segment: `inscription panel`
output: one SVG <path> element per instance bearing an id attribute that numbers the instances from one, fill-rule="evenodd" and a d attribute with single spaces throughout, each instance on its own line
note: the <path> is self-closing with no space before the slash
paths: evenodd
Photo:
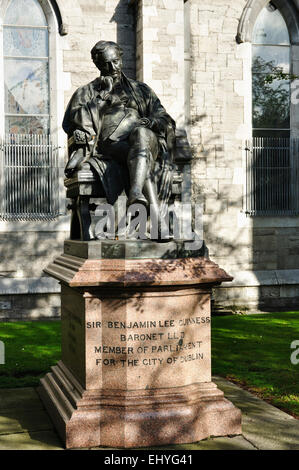
<path id="1" fill-rule="evenodd" d="M 99 303 L 99 299 L 93 298 L 88 299 L 90 315 L 86 314 L 86 339 L 88 371 L 87 384 L 89 388 L 125 389 L 156 388 L 166 388 L 176 386 L 180 376 L 180 386 L 195 383 L 211 381 L 210 346 L 210 296 L 194 290 L 164 295 L 158 294 L 150 294 L 128 299 L 101 299 L 101 308 L 93 309 L 93 302 Z M 95 310 L 99 315 L 95 319 Z"/>

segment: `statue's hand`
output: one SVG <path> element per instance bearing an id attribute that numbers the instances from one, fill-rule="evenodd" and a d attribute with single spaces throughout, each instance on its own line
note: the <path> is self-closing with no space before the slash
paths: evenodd
<path id="1" fill-rule="evenodd" d="M 107 90 L 102 90 L 99 94 L 99 95 L 101 99 L 101 100 L 106 101 L 108 100 L 110 96 L 110 92 L 106 91 Z"/>
<path id="2" fill-rule="evenodd" d="M 100 98 L 105 101 L 108 100 L 111 95 L 111 94 L 113 87 L 113 78 L 111 77 L 101 77 L 101 85 L 102 89 L 99 94 Z"/>
<path id="3" fill-rule="evenodd" d="M 140 121 L 139 120 L 141 126 L 145 127 L 150 128 L 151 124 L 151 123 L 150 119 L 146 118 L 141 118 Z"/>
<path id="4" fill-rule="evenodd" d="M 168 200 L 171 194 L 172 189 L 173 171 L 172 166 L 169 162 L 165 161 L 163 161 L 162 166 L 162 171 L 160 180 L 159 193 L 158 195 L 160 200 L 164 201 Z"/>
<path id="5" fill-rule="evenodd" d="M 83 148 L 79 148 L 72 153 L 66 166 L 64 172 L 67 178 L 71 177 L 74 172 L 79 169 L 80 164 L 84 159 L 85 157 Z"/>

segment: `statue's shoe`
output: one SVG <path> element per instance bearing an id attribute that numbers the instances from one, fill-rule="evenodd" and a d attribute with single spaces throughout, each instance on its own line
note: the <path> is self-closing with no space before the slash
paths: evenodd
<path id="1" fill-rule="evenodd" d="M 148 202 L 147 200 L 141 192 L 132 192 L 134 191 L 130 192 L 128 200 L 128 206 L 130 206 L 134 204 L 139 204 L 143 205 L 147 207 L 148 206 Z"/>

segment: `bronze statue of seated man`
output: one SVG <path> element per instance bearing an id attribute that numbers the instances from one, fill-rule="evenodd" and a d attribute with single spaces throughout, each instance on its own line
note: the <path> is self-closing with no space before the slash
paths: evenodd
<path id="1" fill-rule="evenodd" d="M 108 203 L 113 204 L 124 190 L 128 197 L 128 205 L 139 203 L 158 209 L 161 201 L 167 202 L 171 191 L 173 154 L 175 142 L 175 122 L 167 113 L 154 92 L 145 84 L 128 78 L 122 71 L 122 49 L 115 42 L 99 41 L 91 51 L 92 60 L 101 73 L 99 77 L 90 83 L 79 88 L 72 97 L 68 105 L 62 126 L 69 139 L 69 160 L 65 169 L 66 176 L 70 177 L 72 173 L 88 163 L 99 177 L 105 192 Z"/>

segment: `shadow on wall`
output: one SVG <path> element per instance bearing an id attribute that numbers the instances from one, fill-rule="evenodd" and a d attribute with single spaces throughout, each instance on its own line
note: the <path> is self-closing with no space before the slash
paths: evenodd
<path id="1" fill-rule="evenodd" d="M 193 183 L 193 202 L 200 200 L 204 203 L 204 236 L 209 252 L 210 258 L 232 275 L 239 274 L 243 280 L 240 284 L 222 286 L 215 291 L 215 309 L 234 312 L 261 311 L 287 311 L 299 309 L 299 281 L 296 274 L 299 264 L 299 231 L 294 222 L 294 218 L 286 214 L 292 210 L 291 202 L 295 196 L 296 190 L 291 183 L 293 171 L 290 165 L 291 153 L 287 143 L 288 139 L 284 139 L 284 147 L 278 147 L 274 139 L 269 139 L 262 149 L 256 152 L 246 171 L 252 172 L 252 185 L 247 187 L 248 195 L 256 211 L 246 216 L 240 212 L 247 210 L 244 197 L 245 188 L 242 183 L 234 185 L 220 183 L 219 175 L 209 179 L 203 176 Z M 193 150 L 197 156 L 193 163 L 195 175 L 209 168 L 209 161 L 212 169 L 215 149 L 211 142 L 206 142 L 204 146 L 199 146 Z M 223 154 L 224 165 L 229 165 L 229 154 Z M 238 151 L 242 153 L 242 145 L 240 141 Z M 283 161 L 278 164 L 278 158 Z"/>
<path id="2" fill-rule="evenodd" d="M 243 202 L 243 194 L 232 194 L 232 184 L 219 184 L 221 171 L 225 173 L 227 163 L 225 158 L 223 145 L 215 143 L 220 140 L 221 135 L 215 135 L 210 139 L 206 140 L 204 144 L 193 145 L 192 150 L 193 155 L 192 168 L 192 203 L 202 203 L 204 207 L 204 236 L 209 252 L 211 259 L 215 261 L 227 270 L 233 261 L 233 265 L 240 268 L 244 263 L 244 254 L 240 250 L 248 247 L 248 244 L 242 241 L 242 233 L 243 229 L 238 227 L 236 223 L 236 213 L 242 210 Z M 200 126 L 200 123 L 205 119 L 206 114 L 194 116 L 189 123 L 191 126 L 196 124 Z M 216 157 L 217 153 L 222 155 L 222 163 L 220 157 Z M 206 174 L 207 169 L 211 169 L 211 174 Z M 219 175 L 215 173 L 220 169 Z M 223 229 L 219 232 L 219 226 Z"/>
<path id="3" fill-rule="evenodd" d="M 134 5 L 130 6 L 127 0 L 120 0 L 110 20 L 111 23 L 117 23 L 117 42 L 122 48 L 124 52 L 123 60 L 124 72 L 129 78 L 136 79 L 136 13 Z"/>
<path id="4" fill-rule="evenodd" d="M 193 203 L 202 202 L 204 211 L 204 237 L 211 260 L 215 262 L 229 274 L 234 275 L 240 271 L 251 271 L 253 267 L 253 257 L 252 234 L 251 229 L 240 224 L 241 211 L 246 210 L 243 206 L 244 190 L 242 179 L 239 184 L 232 184 L 233 172 L 235 165 L 235 153 L 242 154 L 243 148 L 242 141 L 233 142 L 232 155 L 221 143 L 221 135 L 216 135 L 193 147 L 192 178 L 193 178 L 192 195 Z M 252 300 L 256 309 L 258 307 L 259 295 L 254 292 L 255 298 L 250 300 L 248 288 L 241 289 L 226 284 L 215 290 L 215 300 L 214 305 L 216 310 L 235 311 L 246 311 Z M 200 127 L 205 118 L 204 114 L 193 117 L 190 125 L 196 124 Z"/>

